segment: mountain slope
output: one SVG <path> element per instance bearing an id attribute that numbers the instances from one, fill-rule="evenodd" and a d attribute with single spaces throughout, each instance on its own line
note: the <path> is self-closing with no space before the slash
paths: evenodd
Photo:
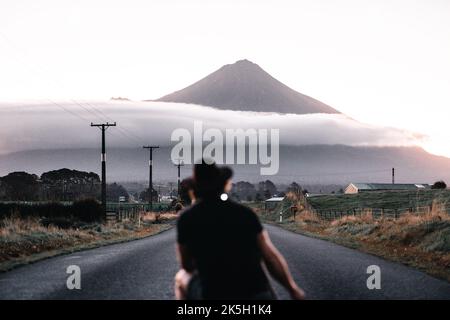
<path id="1" fill-rule="evenodd" d="M 230 110 L 269 112 L 302 114 L 317 113 L 338 113 L 340 112 L 327 105 L 317 100 L 302 94 L 290 88 L 274 78 L 256 64 L 246 60 L 240 60 L 233 64 L 223 66 L 218 70 L 197 82 L 181 90 L 160 98 L 155 101 L 187 103 L 197 104 Z"/>

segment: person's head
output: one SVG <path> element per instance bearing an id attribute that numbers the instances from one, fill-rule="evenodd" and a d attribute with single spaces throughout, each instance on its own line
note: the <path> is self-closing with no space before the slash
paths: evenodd
<path id="1" fill-rule="evenodd" d="M 223 192 L 229 192 L 231 188 L 231 179 L 233 172 L 229 167 L 219 167 L 214 163 L 208 163 L 203 160 L 202 163 L 196 164 L 194 167 L 194 171 L 193 176 L 196 188 L 196 195 L 200 198 L 205 199 L 216 198 L 220 196 Z"/>

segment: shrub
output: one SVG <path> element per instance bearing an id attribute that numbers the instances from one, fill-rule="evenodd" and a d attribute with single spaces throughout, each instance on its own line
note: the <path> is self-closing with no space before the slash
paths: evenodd
<path id="1" fill-rule="evenodd" d="M 93 199 L 86 199 L 88 200 L 83 200 L 75 202 L 71 207 L 71 212 L 73 217 L 82 221 L 88 222 L 92 222 L 101 221 L 104 219 L 104 215 L 101 204 L 97 201 Z"/>
<path id="2" fill-rule="evenodd" d="M 65 227 L 68 221 L 98 222 L 103 220 L 103 212 L 100 203 L 93 199 L 88 199 L 75 202 L 71 205 L 64 205 L 60 203 L 27 204 L 10 203 L 6 204 L 0 204 L 0 219 L 15 216 L 23 218 L 27 218 L 31 217 L 38 218 L 44 218 L 44 223 L 48 225 L 50 224 L 57 225 L 61 227 Z"/>
<path id="3" fill-rule="evenodd" d="M 447 187 L 446 183 L 443 181 L 441 180 L 436 182 L 432 185 L 431 189 L 432 188 L 433 189 L 446 189 Z"/>

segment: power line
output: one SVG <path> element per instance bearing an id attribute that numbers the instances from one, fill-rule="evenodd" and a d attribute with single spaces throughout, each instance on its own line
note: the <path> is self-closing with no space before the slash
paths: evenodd
<path id="1" fill-rule="evenodd" d="M 65 111 L 78 118 L 86 122 L 88 122 L 90 121 L 86 118 L 71 110 L 52 100 L 48 98 L 45 100 L 47 100 L 51 103 Z"/>
<path id="2" fill-rule="evenodd" d="M 71 99 L 70 101 L 79 106 L 84 110 L 91 114 L 92 115 L 97 118 L 99 118 L 103 121 L 104 120 L 108 120 L 106 119 L 102 119 L 104 118 L 100 116 L 92 110 L 85 106 L 84 106 L 78 102 L 74 99 Z"/>
<path id="3" fill-rule="evenodd" d="M 122 126 L 117 128 L 119 132 L 120 133 L 127 138 L 136 141 L 136 142 L 140 143 L 144 142 L 143 138 L 139 137 L 129 130 L 122 125 Z M 102 110 L 94 106 L 85 100 L 83 103 L 88 106 L 93 110 L 103 117 L 107 121 L 113 121 L 113 119 L 109 116 L 105 114 Z M 78 104 L 75 100 L 72 101 L 76 102 Z"/>

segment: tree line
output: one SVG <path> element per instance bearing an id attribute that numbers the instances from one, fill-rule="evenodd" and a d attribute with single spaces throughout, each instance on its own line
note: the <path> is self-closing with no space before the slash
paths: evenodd
<path id="1" fill-rule="evenodd" d="M 86 199 L 99 199 L 101 186 L 100 177 L 95 172 L 86 172 L 64 168 L 62 169 L 45 172 L 40 176 L 22 171 L 9 173 L 9 174 L 0 178 L 0 200 L 5 201 L 74 201 Z M 115 183 L 107 185 L 107 201 L 118 201 L 119 197 L 124 196 L 128 200 L 128 192 L 123 186 Z"/>

